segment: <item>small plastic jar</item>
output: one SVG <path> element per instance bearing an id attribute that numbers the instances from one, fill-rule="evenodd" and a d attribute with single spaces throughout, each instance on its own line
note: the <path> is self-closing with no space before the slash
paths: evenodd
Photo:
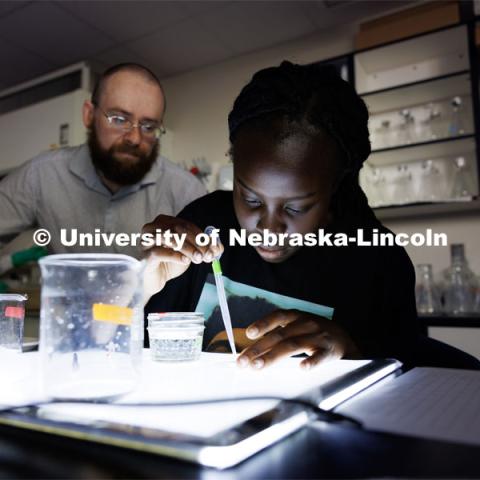
<path id="1" fill-rule="evenodd" d="M 148 315 L 148 330 L 150 345 L 151 357 L 154 361 L 177 362 L 199 360 L 202 347 L 204 328 L 205 330 L 203 313 L 189 312 L 170 312 L 168 313 L 152 313 Z"/>

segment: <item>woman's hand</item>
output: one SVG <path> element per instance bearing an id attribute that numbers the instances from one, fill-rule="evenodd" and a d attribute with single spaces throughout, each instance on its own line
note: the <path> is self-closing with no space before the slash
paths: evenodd
<path id="1" fill-rule="evenodd" d="M 197 235 L 203 231 L 192 223 L 182 219 L 165 215 L 158 215 L 154 221 L 145 225 L 141 232 L 155 234 L 157 230 L 166 231 L 180 235 L 186 235 L 183 245 L 179 250 L 174 250 L 175 244 L 165 242 L 159 245 L 145 249 L 147 262 L 144 275 L 144 302 L 146 303 L 152 295 L 162 290 L 166 283 L 184 273 L 192 263 L 197 264 L 204 262 L 211 262 L 223 252 L 223 247 L 218 240 L 216 245 L 210 244 L 206 246 L 198 246 L 195 241 Z"/>
<path id="2" fill-rule="evenodd" d="M 277 310 L 250 325 L 246 331 L 247 337 L 256 341 L 239 355 L 237 362 L 240 366 L 251 366 L 257 369 L 261 369 L 284 357 L 305 353 L 310 356 L 301 362 L 302 368 L 310 368 L 327 359 L 354 358 L 360 358 L 360 353 L 350 337 L 339 325 L 328 319 L 315 315 L 295 310 Z"/>

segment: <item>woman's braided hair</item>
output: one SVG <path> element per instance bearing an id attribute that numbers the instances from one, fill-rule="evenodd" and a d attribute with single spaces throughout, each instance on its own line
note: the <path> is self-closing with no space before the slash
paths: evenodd
<path id="1" fill-rule="evenodd" d="M 358 182 L 358 173 L 371 151 L 368 127 L 368 109 L 351 85 L 340 77 L 335 67 L 322 65 L 298 65 L 285 61 L 279 66 L 267 68 L 257 72 L 236 99 L 228 118 L 230 143 L 234 144 L 237 133 L 244 128 L 253 128 L 260 131 L 270 132 L 274 123 L 283 125 L 281 138 L 300 128 L 307 135 L 317 134 L 324 131 L 333 138 L 342 154 L 343 177 L 332 199 L 332 210 L 336 223 L 348 225 L 376 222 L 375 217 Z"/>

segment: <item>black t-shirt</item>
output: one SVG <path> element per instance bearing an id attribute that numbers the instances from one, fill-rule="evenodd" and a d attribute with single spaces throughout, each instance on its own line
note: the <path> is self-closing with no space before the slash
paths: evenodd
<path id="1" fill-rule="evenodd" d="M 257 301 L 256 305 L 245 306 L 244 314 L 232 319 L 234 327 L 245 327 L 258 317 L 269 311 L 270 298 L 258 300 L 256 292 L 271 291 L 288 304 L 288 298 L 300 299 L 306 305 L 319 305 L 333 308 L 333 321 L 337 322 L 348 332 L 364 356 L 368 358 L 381 357 L 394 357 L 404 361 L 410 358 L 409 348 L 419 333 L 415 302 L 415 276 L 413 266 L 405 250 L 399 246 L 385 247 L 361 247 L 352 245 L 345 247 L 302 247 L 291 257 L 281 263 L 271 263 L 264 261 L 251 246 L 228 246 L 229 229 L 241 229 L 234 213 L 232 192 L 218 191 L 192 202 L 178 216 L 195 223 L 202 230 L 211 224 L 220 230 L 220 238 L 225 248 L 221 261 L 223 275 L 230 280 L 237 292 L 244 291 L 245 302 Z M 169 281 L 162 291 L 152 297 L 146 308 L 146 312 L 195 311 L 212 271 L 211 264 L 191 265 L 180 278 Z M 213 312 L 208 319 L 205 332 L 204 348 L 208 346 L 223 329 L 220 314 Z M 381 232 L 389 232 L 373 217 L 369 225 L 349 225 L 350 232 L 356 232 L 356 228 L 365 227 L 370 231 L 374 228 Z M 233 302 L 242 303 L 242 298 L 229 296 L 229 307 L 243 308 Z M 252 294 L 246 290 L 246 286 L 255 287 Z"/>

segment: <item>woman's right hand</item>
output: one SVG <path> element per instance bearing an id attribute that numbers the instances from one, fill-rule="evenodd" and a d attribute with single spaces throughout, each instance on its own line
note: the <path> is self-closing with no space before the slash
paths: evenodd
<path id="1" fill-rule="evenodd" d="M 194 224 L 180 218 L 163 215 L 159 215 L 154 220 L 143 227 L 142 233 L 150 233 L 154 235 L 160 229 L 162 233 L 168 231 L 180 235 L 185 235 L 185 240 L 180 250 L 175 250 L 175 241 L 172 245 L 165 243 L 151 247 L 145 248 L 147 264 L 145 269 L 144 278 L 145 304 L 152 295 L 162 290 L 168 281 L 177 277 L 184 273 L 192 263 L 199 264 L 203 262 L 209 263 L 223 252 L 223 247 L 217 239 L 217 245 L 210 244 L 206 246 L 198 246 L 195 241 L 197 235 L 203 232 Z"/>

